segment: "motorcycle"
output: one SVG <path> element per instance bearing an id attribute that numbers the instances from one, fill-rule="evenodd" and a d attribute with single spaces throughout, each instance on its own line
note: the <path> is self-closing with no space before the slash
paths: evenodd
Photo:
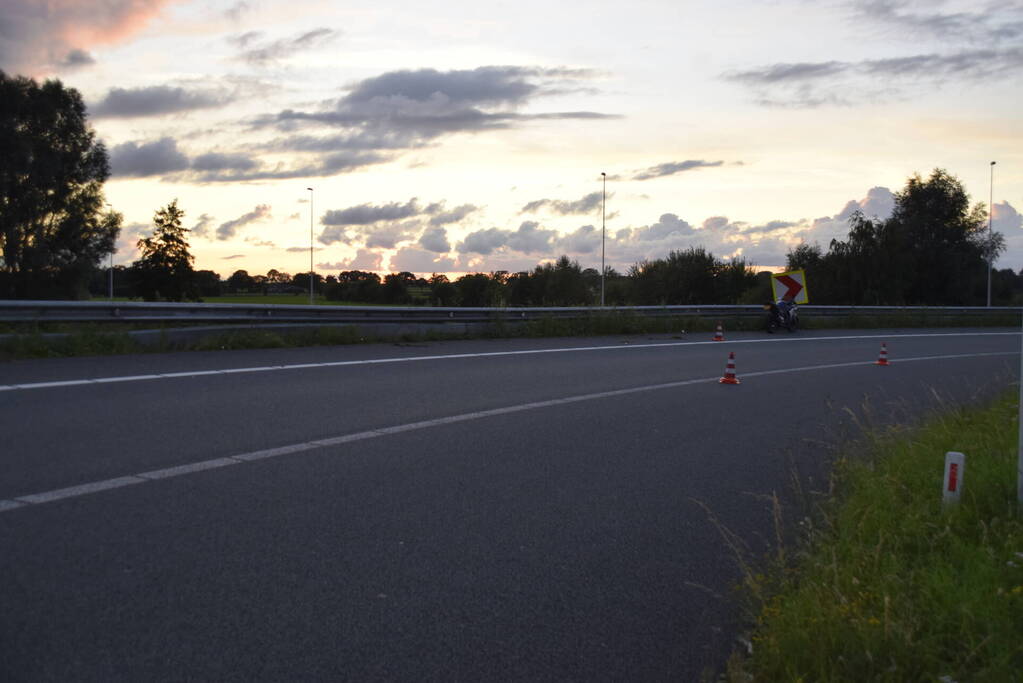
<path id="1" fill-rule="evenodd" d="M 766 303 L 763 307 L 766 312 L 765 328 L 768 333 L 773 333 L 776 329 L 780 329 L 784 327 L 787 331 L 792 332 L 796 330 L 798 326 L 798 311 L 795 303 L 782 300 L 776 302 Z"/>

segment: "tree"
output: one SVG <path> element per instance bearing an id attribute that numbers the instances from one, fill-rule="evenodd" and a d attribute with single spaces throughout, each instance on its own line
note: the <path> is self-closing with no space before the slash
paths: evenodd
<path id="1" fill-rule="evenodd" d="M 433 273 L 428 282 L 430 293 L 431 301 L 433 305 L 445 307 L 454 306 L 458 292 L 458 290 L 449 280 L 446 275 Z"/>
<path id="2" fill-rule="evenodd" d="M 0 294 L 10 297 L 85 297 L 91 273 L 105 256 L 113 252 L 123 217 L 114 211 L 104 211 L 103 184 L 110 174 L 107 152 L 87 123 L 85 106 L 78 91 L 64 87 L 59 80 L 47 80 L 42 86 L 25 77 L 9 77 L 0 70 L 0 248 Z"/>
<path id="3" fill-rule="evenodd" d="M 380 299 L 381 279 L 375 272 L 354 271 L 344 271 L 338 274 L 336 285 L 326 289 L 326 299 L 334 301 L 350 301 L 364 303 L 374 303 Z"/>
<path id="4" fill-rule="evenodd" d="M 412 273 L 405 271 L 398 273 L 392 273 L 385 276 L 381 295 L 385 303 L 392 304 L 402 304 L 409 303 L 411 299 L 409 291 L 409 287 L 415 284 L 417 279 Z"/>
<path id="5" fill-rule="evenodd" d="M 194 279 L 193 260 L 186 237 L 188 230 L 181 225 L 184 211 L 179 208 L 176 199 L 165 207 L 158 210 L 154 216 L 154 232 L 152 236 L 140 239 L 137 244 L 142 257 L 133 263 L 133 268 L 138 272 L 139 294 L 146 300 L 165 299 L 171 301 L 198 300 L 198 293 Z"/>
<path id="6" fill-rule="evenodd" d="M 895 195 L 895 209 L 888 220 L 869 220 L 857 211 L 850 219 L 850 233 L 845 241 L 833 240 L 826 255 L 821 259 L 819 271 L 826 286 L 823 290 L 814 284 L 815 291 L 828 293 L 818 297 L 819 302 L 840 304 L 943 305 L 976 304 L 983 300 L 986 281 L 986 254 L 995 254 L 1003 243 L 997 234 L 988 239 L 985 228 L 986 213 L 982 204 L 970 208 L 969 197 L 959 180 L 942 169 L 935 169 L 926 181 L 918 175 L 909 178 L 905 188 Z"/>
<path id="7" fill-rule="evenodd" d="M 223 283 L 216 272 L 209 270 L 200 270 L 195 272 L 195 282 L 198 292 L 201 297 L 214 297 L 221 296 L 223 292 Z"/>
<path id="8" fill-rule="evenodd" d="M 235 292 L 250 292 L 255 286 L 253 278 L 248 274 L 246 270 L 237 270 L 227 279 L 227 285 L 230 291 Z"/>

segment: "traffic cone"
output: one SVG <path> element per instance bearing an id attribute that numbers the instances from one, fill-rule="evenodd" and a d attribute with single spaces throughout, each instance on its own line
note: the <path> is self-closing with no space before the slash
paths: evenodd
<path id="1" fill-rule="evenodd" d="M 880 351 L 878 359 L 875 364 L 881 366 L 888 366 L 889 364 L 887 354 L 886 343 L 882 342 Z"/>
<path id="2" fill-rule="evenodd" d="M 726 384 L 738 384 L 740 383 L 735 374 L 734 352 L 730 352 L 726 368 L 725 375 L 719 379 L 719 383 Z"/>
<path id="3" fill-rule="evenodd" d="M 723 334 L 722 323 L 719 320 L 715 334 L 712 341 L 721 342 L 725 341 Z"/>

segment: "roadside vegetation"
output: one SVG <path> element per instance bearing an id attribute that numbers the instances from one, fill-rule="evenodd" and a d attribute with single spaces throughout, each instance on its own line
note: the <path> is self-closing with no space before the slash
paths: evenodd
<path id="1" fill-rule="evenodd" d="M 158 326 L 142 322 L 94 323 L 0 323 L 0 360 L 199 350 L 227 350 L 316 346 L 388 342 L 411 343 L 463 339 L 529 338 L 658 334 L 680 339 L 713 333 L 719 320 L 686 316 L 645 317 L 627 312 L 598 312 L 582 318 L 564 319 L 549 317 L 524 322 L 503 319 L 496 309 L 494 319 L 472 331 L 448 331 L 441 328 L 416 333 L 406 332 L 387 334 L 371 332 L 353 325 L 311 326 L 289 329 L 277 327 L 221 326 L 211 329 L 209 323 L 169 323 Z M 840 329 L 901 328 L 953 326 L 1019 326 L 1019 316 L 1015 314 L 994 315 L 973 319 L 956 319 L 930 314 L 911 314 L 902 316 L 827 318 L 802 317 L 799 324 L 806 329 Z M 720 320 L 726 332 L 758 331 L 763 329 L 762 316 L 724 318 Z"/>
<path id="2" fill-rule="evenodd" d="M 740 591 L 749 608 L 752 630 L 727 664 L 726 681 L 893 681 L 1020 681 L 1023 670 L 1023 516 L 1016 503 L 1018 400 L 1015 392 L 983 408 L 954 409 L 919 428 L 876 431 L 863 444 L 841 455 L 834 466 L 832 495 L 798 523 L 803 537 L 786 548 L 783 530 L 767 569 L 739 554 L 745 577 Z M 966 454 L 961 503 L 942 509 L 943 454 L 952 449 Z"/>

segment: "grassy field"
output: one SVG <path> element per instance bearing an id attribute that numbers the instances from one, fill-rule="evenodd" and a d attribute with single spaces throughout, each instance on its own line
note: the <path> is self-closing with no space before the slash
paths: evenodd
<path id="1" fill-rule="evenodd" d="M 767 572 L 742 559 L 746 577 L 742 591 L 755 624 L 744 648 L 732 655 L 726 675 L 727 681 L 985 681 L 998 682 L 1023 681 L 1023 517 L 1016 504 L 1017 398 L 1014 393 L 985 408 L 953 411 L 910 433 L 874 434 L 864 446 L 839 458 L 835 468 L 835 495 L 799 525 L 806 534 L 797 548 L 780 546 Z M 949 449 L 966 453 L 961 503 L 946 511 L 941 502 L 944 455 Z"/>

